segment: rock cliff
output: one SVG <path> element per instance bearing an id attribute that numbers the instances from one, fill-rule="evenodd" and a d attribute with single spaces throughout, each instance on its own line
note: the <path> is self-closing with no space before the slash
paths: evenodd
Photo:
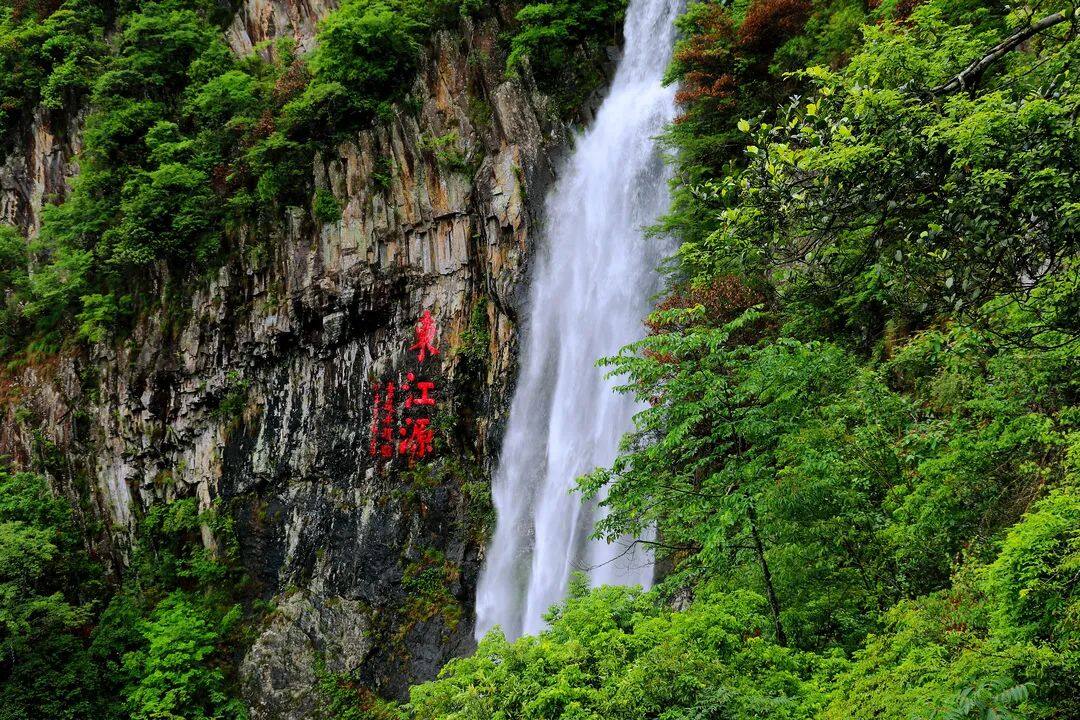
<path id="1" fill-rule="evenodd" d="M 426 50 L 413 94 L 423 102 L 315 159 L 315 183 L 341 203 L 341 220 L 322 225 L 298 207 L 272 228 L 240 228 L 234 258 L 179 299 L 162 295 L 122 338 L 8 371 L 0 452 L 46 471 L 55 486 L 81 507 L 88 528 L 103 520 L 95 545 L 121 573 L 137 519 L 151 504 L 195 496 L 202 508 L 217 507 L 234 520 L 241 561 L 259 594 L 274 604 L 250 647 L 237 649 L 244 691 L 254 718 L 304 718 L 313 716 L 320 673 L 350 673 L 382 696 L 401 696 L 411 682 L 432 677 L 447 659 L 471 649 L 475 585 L 491 520 L 489 484 L 516 363 L 516 327 L 542 199 L 569 135 L 546 99 L 524 80 L 505 79 L 497 40 L 505 19 L 492 18 L 435 36 Z M 62 194 L 77 165 L 80 119 L 72 116 L 60 130 L 40 116 L 0 169 L 0 219 L 36 233 L 43 203 Z M 376 390 L 421 369 L 411 352 L 417 321 L 425 310 L 434 317 L 438 353 L 421 367 L 435 385 L 434 448 L 424 459 L 381 461 L 370 454 Z M 248 52 L 265 40 L 288 35 L 310 48 L 315 25 L 332 7 L 318 2 L 247 1 L 226 33 L 236 53 Z M 219 541 L 208 528 L 202 540 L 211 548 Z"/>

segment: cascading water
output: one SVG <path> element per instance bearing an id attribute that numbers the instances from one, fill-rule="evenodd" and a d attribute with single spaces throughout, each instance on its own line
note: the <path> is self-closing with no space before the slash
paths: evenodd
<path id="1" fill-rule="evenodd" d="M 589 567 L 592 584 L 651 584 L 652 562 L 640 552 L 624 554 L 624 548 L 588 540 L 598 515 L 595 504 L 585 506 L 571 490 L 578 476 L 614 461 L 621 436 L 630 429 L 636 405 L 631 398 L 615 394 L 596 361 L 639 337 L 650 298 L 659 288 L 657 266 L 668 248 L 645 237 L 642 228 L 654 222 L 668 206 L 668 177 L 655 139 L 674 116 L 674 89 L 661 83 L 674 44 L 674 21 L 683 0 L 630 0 L 624 29 L 625 49 L 614 80 L 592 126 L 581 138 L 546 203 L 546 233 L 531 286 L 529 314 L 525 319 L 520 373 L 493 490 L 497 527 L 480 581 L 477 602 L 477 636 L 498 623 L 509 638 L 544 629 L 543 612 L 564 597 L 572 570 Z"/>

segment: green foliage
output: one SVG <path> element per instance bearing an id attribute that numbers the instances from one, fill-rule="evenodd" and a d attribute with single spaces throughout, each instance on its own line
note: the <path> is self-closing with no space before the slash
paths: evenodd
<path id="1" fill-rule="evenodd" d="M 119 717 L 144 718 L 210 718 L 239 719 L 248 717 L 235 687 L 234 668 L 226 662 L 242 639 L 245 625 L 257 610 L 239 603 L 245 596 L 245 579 L 237 568 L 235 543 L 229 518 L 213 510 L 200 513 L 194 498 L 153 506 L 139 524 L 138 537 L 124 583 L 108 605 L 94 631 L 94 649 L 114 675 L 113 712 Z M 212 532 L 217 546 L 204 546 L 203 533 Z"/>
<path id="2" fill-rule="evenodd" d="M 283 108 L 283 127 L 290 136 L 332 137 L 368 123 L 378 116 L 389 112 L 389 103 L 402 99 L 411 86 L 419 54 L 421 34 L 427 29 L 424 4 L 416 2 L 385 2 L 381 0 L 352 0 L 326 18 L 320 26 L 318 47 L 310 59 L 313 80 L 300 95 Z"/>
<path id="3" fill-rule="evenodd" d="M 130 302 L 130 297 L 126 296 L 118 300 L 114 295 L 92 294 L 81 298 L 83 309 L 75 318 L 78 323 L 77 336 L 93 343 L 101 342 L 106 339 L 114 328 L 119 319 L 123 316 L 126 305 Z"/>
<path id="4" fill-rule="evenodd" d="M 720 221 L 707 236 L 687 242 L 680 250 L 681 265 L 691 274 L 734 273 L 801 308 L 803 320 L 820 325 L 820 330 L 853 333 L 867 340 L 880 335 L 883 316 L 902 324 L 923 324 L 940 315 L 980 311 L 990 299 L 1004 295 L 1023 303 L 1041 282 L 1053 282 L 1076 251 L 1076 125 L 1071 118 L 1077 99 L 1072 81 L 1060 72 L 1075 49 L 1072 38 L 1046 38 L 1046 52 L 1016 55 L 1009 78 L 981 92 L 933 101 L 899 88 L 932 86 L 982 53 L 999 35 L 944 22 L 934 2 L 917 9 L 904 33 L 888 24 L 867 31 L 864 49 L 838 74 L 819 69 L 809 72 L 816 91 L 810 102 L 792 103 L 777 115 L 775 123 L 747 124 L 746 169 L 705 185 L 703 191 L 721 199 Z M 1049 326 L 1072 327 L 1071 293 L 1065 294 L 1066 307 L 1045 307 Z M 1052 97 L 1037 92 L 1043 84 L 1061 82 Z"/>
<path id="5" fill-rule="evenodd" d="M 325 657 L 317 656 L 316 661 L 315 673 L 318 683 L 317 688 L 320 700 L 320 709 L 318 717 L 336 720 L 400 720 L 396 705 L 381 699 L 371 691 L 345 673 L 332 673 L 326 667 Z"/>
<path id="6" fill-rule="evenodd" d="M 339 221 L 342 215 L 342 209 L 340 204 L 331 191 L 321 188 L 316 191 L 312 206 L 312 213 L 314 217 L 322 223 L 327 224 L 333 223 Z"/>
<path id="7" fill-rule="evenodd" d="M 230 370 L 226 375 L 226 384 L 220 402 L 214 410 L 214 417 L 221 419 L 230 419 L 237 418 L 243 411 L 247 403 L 250 381 L 245 379 L 235 370 Z"/>
<path id="8" fill-rule="evenodd" d="M 71 111 L 88 92 L 106 51 L 104 39 L 105 5 L 93 0 L 68 0 L 54 10 L 41 8 L 30 14 L 16 12 L 15 4 L 0 6 L 0 159 L 5 155 L 37 105 L 47 111 Z"/>
<path id="9" fill-rule="evenodd" d="M 861 366 L 857 357 L 827 342 L 798 340 L 775 333 L 776 316 L 753 308 L 716 327 L 724 303 L 749 302 L 728 289 L 726 294 L 681 298 L 690 308 L 663 310 L 653 321 L 657 332 L 610 362 L 630 379 L 624 389 L 651 403 L 636 418 L 637 429 L 612 469 L 596 471 L 581 482 L 587 493 L 607 492 L 610 511 L 598 530 L 610 538 L 658 523 L 673 550 L 693 553 L 682 580 L 706 576 L 711 584 L 729 587 L 742 584 L 768 595 L 767 568 L 778 600 L 777 616 L 789 639 L 805 647 L 855 643 L 874 628 L 874 608 L 940 588 L 948 581 L 954 557 L 970 542 L 984 540 L 1016 518 L 1010 489 L 1032 488 L 1061 478 L 1060 458 L 1070 425 L 1057 429 L 1047 416 L 1029 409 L 1040 402 L 1054 417 L 1056 388 L 1075 384 L 1073 352 L 1000 352 L 986 361 L 991 338 L 961 330 L 917 336 L 889 369 L 899 374 L 912 356 L 933 347 L 954 366 L 937 370 L 937 385 L 924 404 L 889 387 L 886 374 Z M 964 387 L 965 402 L 955 405 L 955 387 Z M 758 552 L 755 525 L 765 548 Z"/>
<path id="10" fill-rule="evenodd" d="M 219 619 L 212 618 L 204 607 L 189 601 L 180 593 L 174 593 L 161 602 L 141 628 L 147 647 L 124 655 L 124 664 L 129 674 L 138 680 L 127 690 L 127 704 L 133 720 L 149 720 L 161 718 L 182 718 L 188 720 L 247 718 L 242 701 L 227 694 L 223 672 L 209 663 L 229 625 L 239 617 L 239 606 Z"/>
<path id="11" fill-rule="evenodd" d="M 89 561 L 66 499 L 54 496 L 42 476 L 24 472 L 14 473 L 5 468 L 0 471 L 0 649 L 4 658 L 0 665 L 0 717 L 13 720 L 46 717 L 73 720 L 98 714 L 101 705 L 93 661 L 85 639 L 85 630 L 103 593 L 102 572 Z"/>
<path id="12" fill-rule="evenodd" d="M 379 0 L 347 3 L 324 22 L 320 29 L 320 45 L 311 62 L 313 72 L 317 81 L 339 84 L 360 101 L 385 99 L 406 92 L 414 70 L 419 48 L 416 35 L 422 26 L 407 8 L 394 7 Z"/>
<path id="13" fill-rule="evenodd" d="M 114 320 L 127 292 L 140 286 L 131 273 L 132 269 L 194 260 L 196 268 L 215 256 L 220 243 L 220 214 L 211 185 L 210 173 L 216 156 L 208 146 L 187 135 L 178 123 L 178 99 L 189 83 L 188 69 L 215 46 L 213 26 L 193 10 L 166 4 L 149 4 L 120 20 L 116 51 L 107 61 L 96 79 L 91 100 L 94 110 L 87 119 L 81 173 L 75 181 L 68 202 L 46 208 L 43 229 L 32 251 L 45 261 L 31 278 L 26 314 L 41 331 L 53 331 L 70 313 L 79 313 L 79 338 L 101 339 L 103 325 Z"/>
<path id="14" fill-rule="evenodd" d="M 538 84 L 550 93 L 557 95 L 564 112 L 574 111 L 601 80 L 587 62 L 581 62 L 581 52 L 599 54 L 604 47 L 617 44 L 626 8 L 626 0 L 588 0 L 581 2 L 558 0 L 554 2 L 532 3 L 526 5 L 515 15 L 520 27 L 511 40 L 511 49 L 507 61 L 507 72 L 517 73 L 526 62 Z"/>
<path id="15" fill-rule="evenodd" d="M 1026 701 L 1031 693 L 1029 684 L 1012 685 L 1007 679 L 988 682 L 962 691 L 956 697 L 953 708 L 943 713 L 934 715 L 945 720 L 959 720 L 963 718 L 977 718 L 981 720 L 1015 720 L 1021 718 L 1022 714 L 1012 712 L 1013 707 Z"/>
<path id="16" fill-rule="evenodd" d="M 450 171 L 468 174 L 473 174 L 475 169 L 471 167 L 466 154 L 459 149 L 460 138 L 456 131 L 451 131 L 441 136 L 425 136 L 421 138 L 420 149 L 433 155 L 440 166 Z"/>
<path id="17" fill-rule="evenodd" d="M 99 718 L 105 720 L 130 718 L 245 718 L 246 713 L 223 661 L 236 645 L 244 612 L 235 598 L 245 589 L 242 577 L 234 568 L 234 547 L 228 522 L 213 512 L 199 513 L 193 499 L 154 507 L 139 525 L 139 535 L 123 585 L 111 596 L 102 568 L 86 554 L 82 529 L 75 524 L 68 499 L 55 497 L 40 474 L 0 471 L 0 623 L 4 661 L 0 662 L 0 718 L 15 720 Z M 202 527 L 213 530 L 220 546 L 214 551 L 202 546 Z"/>
<path id="18" fill-rule="evenodd" d="M 751 594 L 734 594 L 717 603 L 699 603 L 687 612 L 671 612 L 651 595 L 624 588 L 605 588 L 590 592 L 581 577 L 572 584 L 570 600 L 550 612 L 551 630 L 509 644 L 497 628 L 484 638 L 474 656 L 450 662 L 436 681 L 413 688 L 407 711 L 412 719 L 484 720 L 495 717 L 626 719 L 653 717 L 677 720 L 705 717 L 786 719 L 804 717 L 821 700 L 807 682 L 812 666 L 799 654 L 769 645 L 754 635 L 768 623 L 761 613 L 762 599 Z"/>
<path id="19" fill-rule="evenodd" d="M 1049 496 L 1010 533 L 999 557 L 989 570 L 990 591 L 998 597 L 1000 605 L 993 619 L 995 627 L 1026 639 L 1067 640 L 1070 633 L 1061 638 L 1058 630 L 1070 627 L 1073 635 L 1080 629 L 1076 624 L 1080 619 L 1080 595 L 1072 580 L 1080 558 L 1080 494 L 1075 488 L 1067 487 Z"/>
<path id="20" fill-rule="evenodd" d="M 964 568 L 947 591 L 899 604 L 887 614 L 888 632 L 869 639 L 847 670 L 840 675 L 825 720 L 876 718 L 886 720 L 908 718 L 917 711 L 926 717 L 1016 717 L 1023 718 L 1070 717 L 1078 711 L 1080 699 L 1076 670 L 1080 657 L 1080 632 L 1076 611 L 1076 588 L 1058 585 L 1054 590 L 1030 597 L 1030 588 L 1012 575 L 1020 565 L 1032 567 L 1031 581 L 1040 576 L 1052 578 L 1075 562 L 1075 548 L 1070 552 L 1067 544 L 1076 542 L 1076 488 L 1070 484 L 1052 493 L 1008 533 L 998 556 L 989 565 Z M 1037 629 L 1015 613 L 1018 603 L 1042 621 Z"/>
<path id="21" fill-rule="evenodd" d="M 478 364 L 485 362 L 489 355 L 491 338 L 488 315 L 488 299 L 482 296 L 473 307 L 470 313 L 468 326 L 462 334 L 458 353 L 469 361 Z"/>
<path id="22" fill-rule="evenodd" d="M 437 616 L 441 618 L 446 627 L 451 630 L 457 627 L 461 617 L 461 605 L 451 593 L 451 589 L 458 579 L 460 569 L 453 563 L 448 561 L 443 553 L 432 549 L 426 549 L 418 559 L 408 564 L 404 569 L 401 584 L 407 601 L 403 609 L 406 629 L 419 622 L 428 621 Z"/>

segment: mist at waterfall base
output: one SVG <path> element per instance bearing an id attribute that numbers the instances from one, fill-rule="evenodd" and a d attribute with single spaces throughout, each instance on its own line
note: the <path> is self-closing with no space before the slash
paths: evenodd
<path id="1" fill-rule="evenodd" d="M 674 117 L 674 87 L 664 87 L 662 78 L 671 56 L 681 0 L 631 0 L 624 27 L 624 51 L 611 87 L 591 127 L 581 136 L 547 199 L 544 236 L 541 240 L 524 323 L 520 370 L 498 468 L 493 481 L 493 499 L 497 514 L 496 532 L 488 548 L 477 594 L 477 638 L 498 624 L 509 639 L 542 631 L 546 609 L 565 598 L 572 571 L 588 568 L 592 584 L 652 584 L 652 558 L 643 545 L 611 544 L 589 539 L 600 510 L 573 491 L 578 477 L 598 467 L 610 465 L 638 407 L 632 398 L 613 392 L 615 383 L 595 363 L 641 337 L 650 299 L 659 289 L 658 263 L 671 251 L 662 241 L 644 236 L 643 228 L 655 222 L 668 206 L 668 175 L 655 139 Z"/>

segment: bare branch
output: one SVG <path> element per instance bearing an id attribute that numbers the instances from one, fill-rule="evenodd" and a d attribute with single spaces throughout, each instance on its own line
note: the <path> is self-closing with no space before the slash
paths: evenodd
<path id="1" fill-rule="evenodd" d="M 1027 27 L 1020 29 L 991 49 L 987 54 L 973 62 L 951 80 L 931 90 L 933 95 L 945 95 L 972 88 L 977 84 L 982 75 L 991 65 L 1035 35 L 1049 28 L 1069 20 L 1073 13 L 1069 9 L 1048 16 Z"/>
<path id="2" fill-rule="evenodd" d="M 697 546 L 676 546 L 654 541 L 642 539 L 636 539 L 623 545 L 624 550 L 614 557 L 606 561 L 593 565 L 582 565 L 576 562 L 571 563 L 575 569 L 580 571 L 587 572 L 603 567 L 619 560 L 632 552 L 639 545 L 643 545 L 676 551 L 682 551 L 697 552 L 701 548 Z"/>

